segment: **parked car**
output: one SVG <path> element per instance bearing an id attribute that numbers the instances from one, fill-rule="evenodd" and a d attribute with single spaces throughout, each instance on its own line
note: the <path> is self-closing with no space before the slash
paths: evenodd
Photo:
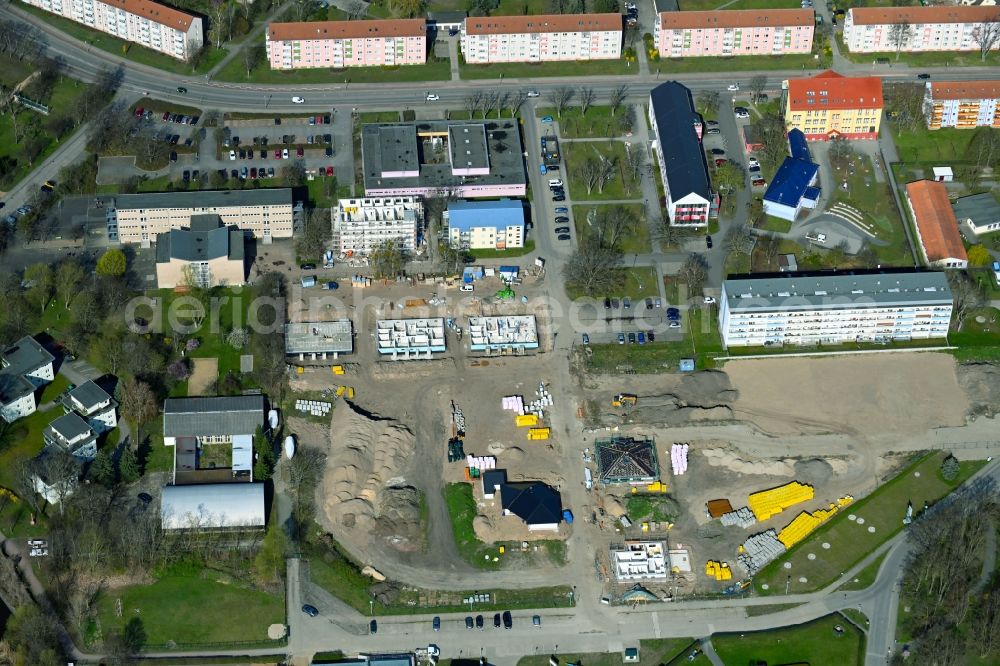
<path id="1" fill-rule="evenodd" d="M 927 73 L 921 73 L 917 75 L 917 78 L 922 80 L 926 80 L 931 78 L 931 75 Z"/>
<path id="2" fill-rule="evenodd" d="M 553 202 L 561 202 L 566 200 L 566 197 L 563 195 L 554 195 L 552 199 Z"/>
<path id="3" fill-rule="evenodd" d="M 650 330 L 646 333 L 647 340 L 651 343 L 655 341 L 655 336 L 654 331 Z"/>
<path id="4" fill-rule="evenodd" d="M 728 85 L 727 90 L 731 92 L 739 91 L 740 87 L 738 83 L 732 83 Z"/>
<path id="5" fill-rule="evenodd" d="M 553 178 L 548 181 L 548 185 L 550 189 L 560 188 L 564 186 L 563 180 L 557 178 Z"/>
<path id="6" fill-rule="evenodd" d="M 230 178 L 232 179 L 236 179 L 239 177 L 239 173 L 237 169 L 232 169 L 230 172 Z"/>
<path id="7" fill-rule="evenodd" d="M 482 630 L 483 630 L 484 626 L 484 619 L 482 615 L 477 615 L 475 619 L 476 627 L 477 629 Z"/>
<path id="8" fill-rule="evenodd" d="M 629 297 L 624 297 L 622 303 L 623 301 L 623 308 L 627 310 L 631 308 L 631 301 Z"/>
<path id="9" fill-rule="evenodd" d="M 540 95 L 539 91 L 535 90 L 528 90 L 526 94 L 528 98 L 536 98 L 540 96 Z"/>
<path id="10" fill-rule="evenodd" d="M 653 309 L 653 302 L 652 298 L 647 297 L 645 300 L 645 306 L 647 310 L 649 309 Z"/>
<path id="11" fill-rule="evenodd" d="M 314 126 L 316 124 L 315 117 L 309 117 L 308 119 L 308 123 L 310 126 Z"/>
<path id="12" fill-rule="evenodd" d="M 753 187 L 764 187 L 767 185 L 767 181 L 762 178 L 756 178 L 758 179 L 753 179 L 751 183 Z"/>
<path id="13" fill-rule="evenodd" d="M 289 159 L 289 152 L 287 148 L 283 149 L 282 150 L 282 159 Z"/>
<path id="14" fill-rule="evenodd" d="M 296 156 L 300 158 L 304 156 L 304 151 L 302 147 L 298 147 L 296 150 Z"/>
<path id="15" fill-rule="evenodd" d="M 377 633 L 378 627 L 376 619 L 372 619 L 369 624 L 370 632 L 373 635 Z"/>
<path id="16" fill-rule="evenodd" d="M 588 334 L 583 332 L 582 337 L 582 342 L 585 346 L 590 344 L 590 339 Z"/>
<path id="17" fill-rule="evenodd" d="M 495 613 L 493 617 L 493 624 L 494 628 L 500 628 L 501 626 L 501 614 L 499 613 Z"/>
<path id="18" fill-rule="evenodd" d="M 29 539 L 27 542 L 29 546 L 37 547 L 40 546 L 47 546 L 47 541 L 40 539 Z"/>
<path id="19" fill-rule="evenodd" d="M 330 165 L 326 167 L 326 176 L 330 177 L 334 175 L 334 166 Z"/>
<path id="20" fill-rule="evenodd" d="M 631 345 L 636 343 L 636 336 L 634 332 L 629 332 L 627 336 L 628 337 L 628 341 Z"/>
<path id="21" fill-rule="evenodd" d="M 611 309 L 611 299 L 606 297 L 603 302 L 604 308 L 607 309 Z"/>
<path id="22" fill-rule="evenodd" d="M 462 292 L 466 292 L 466 293 L 475 291 L 473 285 L 469 284 L 463 284 L 460 288 L 461 293 Z"/>
<path id="23" fill-rule="evenodd" d="M 618 309 L 620 305 L 620 301 L 616 298 L 611 298 L 612 308 L 616 310 Z"/>
<path id="24" fill-rule="evenodd" d="M 713 241 L 711 236 L 707 235 L 705 238 L 706 246 L 710 250 L 713 246 Z"/>
<path id="25" fill-rule="evenodd" d="M 726 153 L 724 149 L 718 148 L 712 148 L 710 152 L 711 152 L 712 155 L 721 156 L 725 155 Z"/>
<path id="26" fill-rule="evenodd" d="M 503 611 L 503 621 L 505 629 L 512 629 L 512 617 L 510 611 Z"/>
<path id="27" fill-rule="evenodd" d="M 618 336 L 618 344 L 620 345 L 624 345 L 625 343 L 625 337 L 623 333 L 619 333 Z"/>
<path id="28" fill-rule="evenodd" d="M 681 326 L 680 322 L 676 320 L 671 320 L 669 324 L 669 328 L 680 328 Z"/>
<path id="29" fill-rule="evenodd" d="M 717 127 L 710 127 L 706 129 L 706 134 L 713 134 L 711 135 L 721 134 L 721 130 Z"/>
<path id="30" fill-rule="evenodd" d="M 441 625 L 441 621 L 440 617 L 436 616 L 435 615 L 432 622 L 432 626 L 434 631 L 440 631 Z"/>
<path id="31" fill-rule="evenodd" d="M 561 241 L 567 241 L 571 240 L 571 236 L 568 234 L 561 234 L 557 236 L 557 239 Z"/>
<path id="32" fill-rule="evenodd" d="M 177 153 L 172 151 L 169 156 L 169 160 L 174 163 L 177 162 L 178 156 L 177 158 Z"/>
<path id="33" fill-rule="evenodd" d="M 718 168 L 722 166 L 728 162 L 728 160 L 723 158 L 721 158 L 715 160 L 715 164 Z"/>
<path id="34" fill-rule="evenodd" d="M 236 153 L 234 150 L 230 150 L 229 153 L 229 160 L 231 161 L 235 161 L 236 159 Z"/>
<path id="35" fill-rule="evenodd" d="M 704 303 L 707 304 L 714 304 L 716 303 L 716 299 L 714 297 L 710 296 L 705 296 L 704 299 Z"/>
<path id="36" fill-rule="evenodd" d="M 533 626 L 540 628 L 541 626 L 541 619 L 539 615 L 534 615 L 532 619 Z"/>
<path id="37" fill-rule="evenodd" d="M 748 166 L 751 168 L 756 167 L 760 167 L 760 164 L 758 159 L 754 157 L 750 157 L 748 161 Z"/>
<path id="38" fill-rule="evenodd" d="M 638 344 L 643 345 L 645 344 L 646 340 L 645 334 L 642 330 L 637 333 L 637 338 Z"/>
<path id="39" fill-rule="evenodd" d="M 554 229 L 554 233 L 559 234 L 566 234 L 570 231 L 568 227 L 564 226 L 560 227 L 558 227 Z"/>
<path id="40" fill-rule="evenodd" d="M 541 118 L 541 123 L 545 124 L 549 124 L 554 122 L 554 118 L 550 115 L 546 115 Z"/>
<path id="41" fill-rule="evenodd" d="M 465 624 L 466 628 L 471 630 L 474 626 L 474 621 L 472 617 L 473 616 L 466 616 L 465 620 Z"/>
<path id="42" fill-rule="evenodd" d="M 557 213 L 566 213 L 568 212 L 568 208 L 564 207 L 557 207 L 553 210 Z"/>
<path id="43" fill-rule="evenodd" d="M 662 306 L 662 302 L 661 298 L 657 297 L 656 299 L 655 297 L 654 303 L 656 308 L 661 308 Z"/>
<path id="44" fill-rule="evenodd" d="M 302 612 L 306 614 L 310 617 L 318 617 L 319 613 L 318 609 L 313 606 L 305 603 L 302 607 Z"/>
<path id="45" fill-rule="evenodd" d="M 554 218 L 554 222 L 558 224 L 566 224 L 569 222 L 569 218 L 565 216 L 558 216 Z"/>

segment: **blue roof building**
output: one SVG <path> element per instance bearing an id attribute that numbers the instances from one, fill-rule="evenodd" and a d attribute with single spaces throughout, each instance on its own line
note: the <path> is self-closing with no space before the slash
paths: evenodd
<path id="1" fill-rule="evenodd" d="M 811 158 L 806 137 L 802 131 L 796 128 L 789 131 L 787 136 L 789 145 L 790 154 L 792 158 L 811 162 Z"/>
<path id="2" fill-rule="evenodd" d="M 812 162 L 805 136 L 801 130 L 793 129 L 787 134 L 791 156 L 786 158 L 775 174 L 763 197 L 763 207 L 766 214 L 792 221 L 796 219 L 800 210 L 816 208 L 822 190 L 815 186 L 818 178 L 818 165 Z"/>
<path id="3" fill-rule="evenodd" d="M 449 244 L 454 248 L 471 249 L 506 249 L 523 247 L 525 236 L 525 215 L 524 206 L 521 201 L 506 199 L 483 201 L 453 201 L 448 205 L 447 220 Z"/>

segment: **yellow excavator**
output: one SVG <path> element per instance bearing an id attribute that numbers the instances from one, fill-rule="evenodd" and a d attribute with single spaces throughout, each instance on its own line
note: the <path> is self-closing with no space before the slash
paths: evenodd
<path id="1" fill-rule="evenodd" d="M 611 403 L 613 407 L 621 407 L 625 406 L 634 407 L 637 401 L 637 396 L 633 394 L 620 393 L 614 396 Z"/>

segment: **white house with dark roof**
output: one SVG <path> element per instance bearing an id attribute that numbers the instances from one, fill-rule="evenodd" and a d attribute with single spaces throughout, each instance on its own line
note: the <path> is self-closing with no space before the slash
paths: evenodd
<path id="1" fill-rule="evenodd" d="M 258 395 L 178 398 L 168 398 L 164 404 L 163 439 L 166 446 L 174 447 L 173 483 L 203 483 L 207 481 L 237 479 L 252 481 L 253 453 L 253 439 L 257 428 L 264 426 L 264 396 Z M 205 446 L 222 445 L 231 447 L 230 465 L 212 467 L 204 460 Z"/>
<path id="2" fill-rule="evenodd" d="M 75 413 L 84 418 L 98 435 L 111 430 L 118 426 L 117 415 L 118 402 L 95 382 L 89 380 L 69 391 L 61 400 L 65 413 Z"/>
<path id="3" fill-rule="evenodd" d="M 0 351 L 0 415 L 6 422 L 12 422 L 35 411 L 37 407 L 34 392 L 40 387 L 51 382 L 54 378 L 54 357 L 31 336 L 26 336 L 19 341 Z"/>
<path id="4" fill-rule="evenodd" d="M 43 438 L 47 447 L 52 447 L 66 451 L 82 461 L 89 461 L 95 459 L 97 452 L 97 441 L 98 435 L 85 419 L 72 411 L 52 421 L 43 432 Z"/>

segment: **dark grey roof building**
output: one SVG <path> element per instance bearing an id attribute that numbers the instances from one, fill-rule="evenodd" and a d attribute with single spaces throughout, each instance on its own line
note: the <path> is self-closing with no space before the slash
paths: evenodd
<path id="1" fill-rule="evenodd" d="M 659 479 L 659 469 L 654 440 L 648 438 L 626 437 L 613 437 L 609 439 L 600 439 L 596 441 L 596 451 L 598 466 L 598 474 L 600 482 L 606 484 L 637 483 L 649 483 Z"/>
<path id="2" fill-rule="evenodd" d="M 0 417 L 10 422 L 35 411 L 34 391 L 39 387 L 54 380 L 53 362 L 55 358 L 31 336 L 26 336 L 15 343 L 0 351 Z"/>
<path id="3" fill-rule="evenodd" d="M 976 235 L 1000 230 L 1000 203 L 991 191 L 978 194 L 962 197 L 954 201 L 952 207 L 959 225 L 966 225 L 971 232 Z"/>
<path id="4" fill-rule="evenodd" d="M 164 403 L 164 438 L 193 437 L 231 437 L 237 435 L 252 435 L 258 426 L 264 426 L 264 395 L 238 396 L 168 398 Z"/>
<path id="5" fill-rule="evenodd" d="M 43 439 L 47 445 L 64 450 L 72 454 L 80 460 L 92 460 L 96 455 L 96 443 L 98 436 L 85 419 L 72 412 L 53 420 L 43 432 Z"/>
<path id="6" fill-rule="evenodd" d="M 186 276 L 183 271 L 189 271 L 191 279 L 195 280 L 199 286 L 206 287 L 221 283 L 232 284 L 242 284 L 245 280 L 245 233 L 234 226 L 225 226 L 218 215 L 212 214 L 192 215 L 189 227 L 173 229 L 156 235 L 156 264 L 158 287 L 171 288 L 179 285 Z"/>

